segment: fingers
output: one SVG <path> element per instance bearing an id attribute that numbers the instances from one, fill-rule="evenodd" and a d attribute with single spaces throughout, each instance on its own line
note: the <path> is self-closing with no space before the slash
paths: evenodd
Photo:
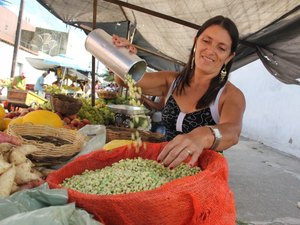
<path id="1" fill-rule="evenodd" d="M 160 162 L 164 165 L 170 167 L 168 168 L 173 168 L 177 166 L 184 161 L 189 157 L 191 157 L 190 161 L 188 163 L 191 167 L 195 165 L 197 161 L 203 150 L 203 149 L 200 145 L 196 145 L 184 135 L 178 135 L 171 141 L 166 145 L 157 158 L 158 162 Z"/>
<path id="2" fill-rule="evenodd" d="M 112 37 L 112 41 L 115 46 L 120 47 L 124 47 L 128 48 L 130 53 L 136 54 L 137 52 L 137 51 L 136 47 L 129 42 L 130 41 L 126 39 L 118 36 L 118 35 L 113 34 Z"/>
<path id="3" fill-rule="evenodd" d="M 158 159 L 157 157 L 158 162 L 162 162 L 164 165 L 164 160 L 168 155 L 171 150 L 176 146 L 176 138 L 178 137 L 175 137 L 172 141 L 168 142 L 168 143 L 161 152 L 158 157 Z"/>
<path id="4" fill-rule="evenodd" d="M 132 45 L 130 45 L 129 48 L 129 52 L 136 54 L 137 54 L 137 48 Z"/>
<path id="5" fill-rule="evenodd" d="M 162 163 L 164 165 L 170 167 L 168 168 L 172 168 L 176 166 L 177 166 L 178 161 L 180 161 L 184 156 L 182 152 L 182 149 L 178 148 L 166 148 L 166 146 L 158 157 L 158 161 Z"/>
<path id="6" fill-rule="evenodd" d="M 196 163 L 198 160 L 202 152 L 202 151 L 201 149 L 197 149 L 197 151 L 194 151 L 191 156 L 192 156 L 191 159 L 188 164 L 191 168 L 192 167 L 196 165 Z"/>
<path id="7" fill-rule="evenodd" d="M 127 39 L 120 37 L 116 35 L 113 35 L 112 38 L 113 43 L 117 46 L 120 47 L 126 47 L 131 45 L 131 44 Z"/>
<path id="8" fill-rule="evenodd" d="M 188 157 L 190 156 L 190 155 L 187 149 L 186 148 L 181 151 L 180 152 L 176 158 L 172 161 L 172 156 L 170 153 L 170 163 L 168 167 L 171 169 L 175 168 L 177 166 L 181 163 Z M 168 161 L 168 158 L 167 159 Z"/>
<path id="9" fill-rule="evenodd" d="M 188 146 L 184 140 L 183 142 L 184 137 L 180 135 L 179 135 L 176 137 L 166 145 L 162 151 L 159 155 L 157 159 L 160 162 L 164 165 L 170 167 L 168 168 L 173 168 L 175 167 L 185 160 L 189 155 L 188 149 L 189 150 Z"/>

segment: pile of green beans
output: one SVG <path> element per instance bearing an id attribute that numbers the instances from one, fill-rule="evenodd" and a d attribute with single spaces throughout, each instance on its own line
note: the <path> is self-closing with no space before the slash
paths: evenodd
<path id="1" fill-rule="evenodd" d="M 104 195 L 123 194 L 155 189 L 166 183 L 176 179 L 197 174 L 202 170 L 198 167 L 190 167 L 183 163 L 173 169 L 172 170 L 153 160 L 138 158 L 132 159 L 123 159 L 104 168 L 95 170 L 86 170 L 80 175 L 75 175 L 64 180 L 61 185 L 64 187 L 72 189 L 83 193 L 92 194 Z"/>

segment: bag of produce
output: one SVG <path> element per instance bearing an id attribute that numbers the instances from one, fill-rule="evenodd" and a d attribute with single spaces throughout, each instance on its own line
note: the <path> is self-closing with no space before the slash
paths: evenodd
<path id="1" fill-rule="evenodd" d="M 226 158 L 216 152 L 209 150 L 204 151 L 199 159 L 198 164 L 202 171 L 194 175 L 187 176 L 170 181 L 155 189 L 123 194 L 88 194 L 68 188 L 69 202 L 76 202 L 76 205 L 86 210 L 97 218 L 101 222 L 107 225 L 120 225 L 118 224 L 139 225 L 159 224 L 168 225 L 206 225 L 210 224 L 227 225 L 235 224 L 236 214 L 233 194 L 230 189 L 228 183 L 228 167 Z M 108 167 L 124 159 L 135 159 L 140 157 L 144 159 L 156 160 L 166 143 L 147 143 L 137 151 L 129 146 L 124 146 L 116 148 L 111 151 L 106 151 L 100 150 L 79 157 L 58 170 L 48 175 L 47 182 L 51 188 L 63 188 L 62 184 L 66 179 L 76 175 L 81 175 L 87 170 L 96 170 Z M 95 182 L 98 183 L 100 178 L 95 177 Z"/>

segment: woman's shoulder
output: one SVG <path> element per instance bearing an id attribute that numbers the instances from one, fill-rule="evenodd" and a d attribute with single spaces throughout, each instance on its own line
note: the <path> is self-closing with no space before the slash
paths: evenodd
<path id="1" fill-rule="evenodd" d="M 169 85 L 174 81 L 179 74 L 178 72 L 174 71 L 160 71 L 161 75 L 165 76 L 165 78 L 167 81 Z"/>
<path id="2" fill-rule="evenodd" d="M 237 98 L 244 101 L 245 99 L 243 92 L 236 86 L 232 83 L 229 80 L 224 87 L 224 90 L 222 94 L 226 99 L 229 98 L 229 99 L 232 98 Z"/>
<path id="3" fill-rule="evenodd" d="M 227 92 L 236 92 L 242 94 L 243 94 L 241 90 L 239 88 L 229 81 L 228 81 L 224 87 L 224 91 Z"/>
<path id="4" fill-rule="evenodd" d="M 174 77 L 173 78 L 173 79 L 177 77 L 179 73 L 175 71 L 163 70 L 161 71 L 151 72 L 154 74 L 167 77 L 170 78 Z"/>
<path id="5" fill-rule="evenodd" d="M 155 78 L 160 80 L 164 80 L 168 85 L 169 87 L 171 84 L 179 74 L 177 74 L 179 73 L 175 71 L 161 70 L 163 71 L 149 72 L 147 74 L 154 79 Z"/>

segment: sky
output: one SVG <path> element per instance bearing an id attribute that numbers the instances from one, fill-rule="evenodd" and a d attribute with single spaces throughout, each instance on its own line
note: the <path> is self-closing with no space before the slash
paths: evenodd
<path id="1" fill-rule="evenodd" d="M 24 0 L 24 6 L 23 19 L 29 19 L 30 22 L 33 26 L 46 28 L 64 32 L 68 32 L 68 27 L 60 20 L 53 15 L 46 9 L 40 5 L 37 1 L 33 0 Z M 20 0 L 7 0 L 12 4 L 7 4 L 7 7 L 17 15 L 18 15 L 19 12 Z"/>
<path id="2" fill-rule="evenodd" d="M 34 26 L 64 32 L 69 32 L 68 46 L 67 55 L 70 57 L 75 59 L 75 61 L 83 67 L 91 67 L 91 55 L 85 49 L 85 43 L 86 35 L 81 29 L 70 26 L 64 23 L 59 19 L 52 14 L 35 0 L 24 0 L 24 4 L 23 19 L 27 21 Z M 17 15 L 19 14 L 20 0 L 6 0 L 11 3 L 6 6 L 8 8 L 12 11 Z M 100 69 L 105 67 L 100 63 Z"/>

